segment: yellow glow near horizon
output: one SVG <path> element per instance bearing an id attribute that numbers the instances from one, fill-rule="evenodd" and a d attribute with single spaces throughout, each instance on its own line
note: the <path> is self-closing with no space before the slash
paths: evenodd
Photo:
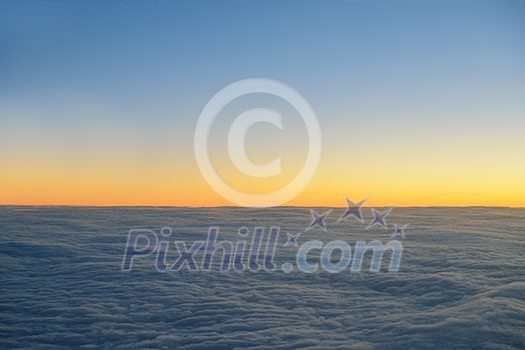
<path id="1" fill-rule="evenodd" d="M 356 200 L 370 196 L 369 205 L 382 206 L 503 206 L 520 207 L 525 206 L 524 165 L 515 161 L 517 154 L 508 154 L 507 158 L 498 157 L 498 164 L 492 159 L 489 167 L 485 156 L 474 157 L 470 155 L 468 165 L 463 157 L 443 159 L 438 156 L 423 161 L 414 153 L 396 157 L 390 154 L 379 163 L 372 161 L 369 153 L 343 163 L 336 155 L 324 159 L 316 176 L 303 193 L 284 205 L 305 206 L 344 206 L 343 196 L 347 195 Z M 53 163 L 49 159 L 41 160 L 21 157 L 16 161 L 8 162 L 9 167 L 0 174 L 0 203 L 4 205 L 74 205 L 103 206 L 107 205 L 184 206 L 219 206 L 232 204 L 219 196 L 204 180 L 190 159 L 185 160 L 186 167 L 177 167 L 169 162 L 160 162 L 166 166 L 140 166 L 133 158 L 87 160 L 55 159 Z M 243 188 L 249 188 L 249 183 L 244 183 Z"/>
<path id="2" fill-rule="evenodd" d="M 345 206 L 342 196 L 346 195 L 355 200 L 370 196 L 367 206 L 495 206 L 525 207 L 525 184 L 524 139 L 507 135 L 495 136 L 487 132 L 469 138 L 467 134 L 441 142 L 437 139 L 415 138 L 409 142 L 392 143 L 396 138 L 378 137 L 378 141 L 360 147 L 349 154 L 338 138 L 325 138 L 324 152 L 318 171 L 313 180 L 301 194 L 284 205 L 303 206 Z M 232 205 L 215 192 L 204 180 L 197 167 L 190 143 L 180 150 L 167 149 L 162 152 L 137 153 L 138 146 L 130 152 L 122 141 L 116 149 L 109 141 L 101 147 L 70 151 L 66 147 L 13 149 L 3 155 L 3 169 L 0 175 L 0 205 L 164 206 L 215 206 Z M 238 188 L 254 193 L 268 192 L 280 187 L 294 176 L 287 175 L 265 183 L 244 177 L 232 177 Z M 222 158 L 220 166 L 228 169 L 227 161 Z M 299 164 L 294 164 L 292 172 L 297 170 Z M 227 178 L 235 173 L 226 171 Z M 274 152 L 267 159 L 273 159 Z"/>

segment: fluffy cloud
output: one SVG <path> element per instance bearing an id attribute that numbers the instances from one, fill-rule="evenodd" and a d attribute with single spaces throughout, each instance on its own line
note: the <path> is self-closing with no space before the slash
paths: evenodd
<path id="1" fill-rule="evenodd" d="M 519 349 L 525 347 L 525 285 L 523 278 L 525 239 L 523 228 L 524 209 L 395 209 L 389 218 L 400 223 L 410 223 L 400 273 L 345 272 L 337 274 L 322 272 L 313 274 L 273 272 L 211 273 L 159 273 L 151 266 L 152 259 L 140 261 L 131 273 L 122 273 L 120 269 L 128 228 L 175 227 L 177 239 L 190 241 L 203 238 L 209 225 L 221 226 L 221 238 L 237 239 L 236 230 L 241 224 L 249 227 L 279 225 L 286 231 L 297 232 L 304 229 L 310 219 L 308 210 L 300 208 L 261 210 L 239 209 L 127 208 L 30 208 L 0 207 L 0 347 L 43 349 L 51 348 L 112 349 L 162 348 L 169 349 L 349 349 L 441 349 L 445 348 L 478 349 Z M 335 219 L 328 222 L 328 233 L 309 231 L 299 239 L 300 243 L 313 238 L 324 240 L 344 239 L 352 243 L 360 239 L 389 239 L 389 232 L 379 229 L 367 231 L 352 221 L 336 224 Z M 280 244 L 277 256 L 278 263 L 291 260 L 295 251 Z"/>

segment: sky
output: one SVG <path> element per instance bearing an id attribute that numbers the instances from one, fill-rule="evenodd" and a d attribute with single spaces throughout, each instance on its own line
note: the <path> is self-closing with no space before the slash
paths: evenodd
<path id="1" fill-rule="evenodd" d="M 320 164 L 312 180 L 300 194 L 284 204 L 312 206 L 344 206 L 343 195 L 358 200 L 368 196 L 372 205 L 417 206 L 525 206 L 525 2 L 521 1 L 440 1 L 110 1 L 1 1 L 0 12 L 0 204 L 49 205 L 148 205 L 211 206 L 231 204 L 210 186 L 199 171 L 194 153 L 194 132 L 200 114 L 207 102 L 225 86 L 242 79 L 265 78 L 281 81 L 296 89 L 310 104 L 318 117 L 323 140 Z M 274 96 L 255 94 L 234 100 L 217 117 L 210 140 L 210 155 L 218 171 L 229 184 L 249 193 L 268 193 L 283 186 L 296 176 L 310 148 L 301 116 L 287 103 Z M 239 113 L 254 107 L 279 109 L 283 117 L 283 130 L 263 124 L 252 127 L 246 142 L 247 153 L 255 162 L 264 163 L 281 156 L 285 164 L 282 174 L 269 178 L 251 178 L 237 171 L 228 157 L 226 143 L 228 128 Z"/>

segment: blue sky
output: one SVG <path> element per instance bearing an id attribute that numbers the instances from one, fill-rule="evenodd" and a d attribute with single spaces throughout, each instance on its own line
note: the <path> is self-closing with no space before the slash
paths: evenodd
<path id="1" fill-rule="evenodd" d="M 239 79 L 265 77 L 283 81 L 300 91 L 314 107 L 322 124 L 327 157 L 339 154 L 336 150 L 346 137 L 368 149 L 413 139 L 442 141 L 467 138 L 467 146 L 486 138 L 517 139 L 524 127 L 525 43 L 525 2 L 519 1 L 235 1 L 154 2 L 137 1 L 3 1 L 0 5 L 0 103 L 3 146 L 24 143 L 4 152 L 4 157 L 13 158 L 37 148 L 49 147 L 49 154 L 92 147 L 94 131 L 101 148 L 109 151 L 120 146 L 148 156 L 174 146 L 187 153 L 191 153 L 193 129 L 202 107 L 221 88 Z M 505 146 L 512 150 L 524 146 L 517 142 Z"/>
<path id="2" fill-rule="evenodd" d="M 491 1 L 332 1 L 295 1 L 157 2 L 135 1 L 127 2 L 10 1 L 2 3 L 2 39 L 4 50 L 2 57 L 3 93 L 14 99 L 35 93 L 44 98 L 79 94 L 86 98 L 109 99 L 126 104 L 133 103 L 146 106 L 173 105 L 195 109 L 191 103 L 205 102 L 208 96 L 230 82 L 251 76 L 268 76 L 287 81 L 328 106 L 341 103 L 340 97 L 369 96 L 365 99 L 392 98 L 391 87 L 404 91 L 398 98 L 405 99 L 408 93 L 416 102 L 421 95 L 429 99 L 428 91 L 445 94 L 467 90 L 482 97 L 515 94 L 523 83 L 524 64 L 525 44 L 523 38 L 525 11 L 523 2 Z"/>

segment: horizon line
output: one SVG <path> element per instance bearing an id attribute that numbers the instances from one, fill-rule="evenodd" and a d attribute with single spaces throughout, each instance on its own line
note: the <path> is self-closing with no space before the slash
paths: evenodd
<path id="1" fill-rule="evenodd" d="M 0 204 L 0 207 L 58 207 L 81 208 L 188 208 L 192 209 L 223 208 L 254 209 L 288 208 L 326 208 L 345 209 L 347 206 L 332 206 L 322 205 L 318 206 L 306 205 L 282 205 L 270 207 L 247 207 L 231 205 L 203 206 L 168 205 L 86 205 L 50 204 Z M 362 208 L 384 208 L 388 207 L 395 208 L 496 208 L 519 209 L 525 209 L 525 206 L 484 205 L 379 205 L 377 206 L 362 206 Z"/>

